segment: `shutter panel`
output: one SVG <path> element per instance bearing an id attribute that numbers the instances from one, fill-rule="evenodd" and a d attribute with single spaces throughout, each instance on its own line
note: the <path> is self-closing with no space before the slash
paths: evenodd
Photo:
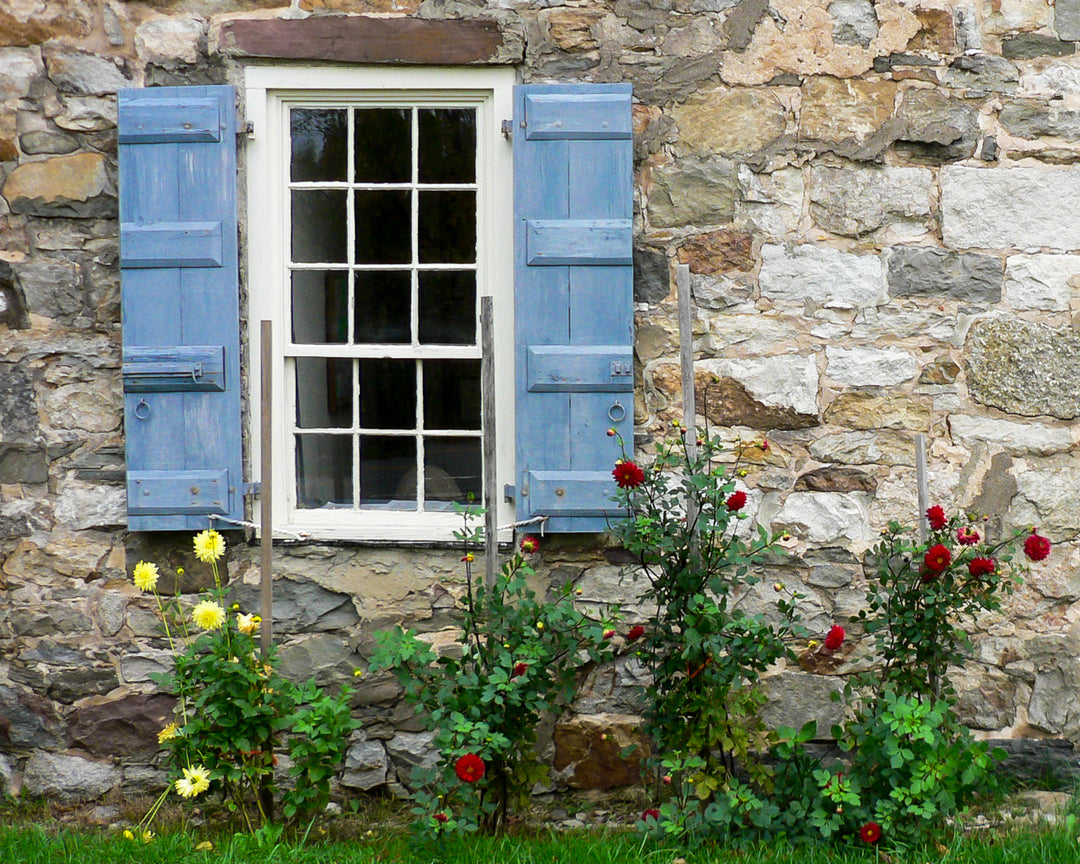
<path id="1" fill-rule="evenodd" d="M 545 531 L 586 532 L 607 530 L 609 518 L 619 515 L 611 499 L 616 489 L 611 472 L 621 450 L 606 430 L 614 426 L 628 443 L 633 441 L 632 167 L 631 85 L 530 85 L 515 87 L 514 125 L 517 519 L 548 515 Z"/>
<path id="2" fill-rule="evenodd" d="M 235 93 L 231 86 L 125 89 L 118 94 L 124 400 L 129 529 L 134 530 L 198 530 L 208 527 L 207 513 L 239 519 L 243 516 L 236 186 Z"/>

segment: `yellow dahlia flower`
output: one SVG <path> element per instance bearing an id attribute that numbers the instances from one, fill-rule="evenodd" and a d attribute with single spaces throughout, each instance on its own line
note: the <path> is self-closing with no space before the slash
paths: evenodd
<path id="1" fill-rule="evenodd" d="M 179 737 L 179 726 L 174 722 L 169 722 L 157 735 L 159 743 L 165 743 L 165 742 Z"/>
<path id="2" fill-rule="evenodd" d="M 159 574 L 158 568 L 155 564 L 143 561 L 136 563 L 133 574 L 133 580 L 135 585 L 144 592 L 153 591 L 156 587 Z"/>
<path id="3" fill-rule="evenodd" d="M 203 765 L 197 765 L 191 768 L 183 769 L 183 777 L 175 781 L 175 787 L 178 794 L 185 798 L 192 798 L 197 796 L 208 789 L 210 784 L 210 773 Z"/>
<path id="4" fill-rule="evenodd" d="M 260 622 L 259 617 L 255 615 L 238 614 L 236 618 L 237 624 L 237 629 L 242 633 L 252 635 L 258 630 Z"/>
<path id="5" fill-rule="evenodd" d="M 225 620 L 225 612 L 221 605 L 213 601 L 205 600 L 198 603 L 194 608 L 192 614 L 192 619 L 197 626 L 204 630 L 215 630 L 221 627 Z"/>
<path id="6" fill-rule="evenodd" d="M 216 530 L 208 529 L 197 534 L 194 539 L 194 551 L 197 558 L 201 561 L 208 563 L 218 561 L 225 553 L 225 540 Z"/>

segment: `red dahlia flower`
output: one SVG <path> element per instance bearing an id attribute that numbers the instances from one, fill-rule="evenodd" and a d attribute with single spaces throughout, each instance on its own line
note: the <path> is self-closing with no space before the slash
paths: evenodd
<path id="1" fill-rule="evenodd" d="M 522 662 L 518 662 L 513 666 L 512 671 L 511 678 L 517 677 L 525 673 L 528 667 L 526 663 Z"/>
<path id="2" fill-rule="evenodd" d="M 644 480 L 644 475 L 643 471 L 635 462 L 627 460 L 618 462 L 612 472 L 613 477 L 620 488 L 629 489 L 635 488 L 641 484 Z"/>
<path id="3" fill-rule="evenodd" d="M 862 826 L 859 832 L 860 837 L 865 843 L 870 844 L 876 843 L 882 835 L 881 827 L 876 822 L 868 822 Z"/>
<path id="4" fill-rule="evenodd" d="M 448 817 L 446 813 L 440 811 L 434 814 L 433 818 L 438 822 L 444 824 L 448 822 Z"/>
<path id="5" fill-rule="evenodd" d="M 958 544 L 965 546 L 969 546 L 977 544 L 981 539 L 979 533 L 973 527 L 965 526 L 958 529 L 956 537 Z"/>
<path id="6" fill-rule="evenodd" d="M 942 507 L 938 505 L 933 505 L 925 512 L 930 526 L 934 530 L 941 530 L 947 525 L 948 521 L 947 517 Z"/>
<path id="7" fill-rule="evenodd" d="M 465 783 L 475 783 L 484 776 L 485 771 L 485 767 L 484 763 L 480 757 L 473 753 L 467 753 L 459 758 L 455 764 L 455 771 L 458 777 Z"/>
<path id="8" fill-rule="evenodd" d="M 744 491 L 740 490 L 735 492 L 727 498 L 725 503 L 729 511 L 736 512 L 742 509 L 745 505 L 747 501 L 747 496 Z"/>
<path id="9" fill-rule="evenodd" d="M 538 551 L 539 547 L 539 541 L 535 536 L 527 535 L 520 541 L 520 549 L 523 554 L 532 554 Z"/>
<path id="10" fill-rule="evenodd" d="M 972 558 L 968 565 L 968 569 L 970 577 L 977 578 L 993 574 L 996 569 L 996 562 L 991 558 L 982 557 Z"/>
<path id="11" fill-rule="evenodd" d="M 608 629 L 603 632 L 603 639 L 610 639 L 615 636 L 616 631 L 613 629 Z"/>
<path id="12" fill-rule="evenodd" d="M 924 558 L 924 565 L 931 578 L 927 578 L 927 574 L 923 574 L 923 581 L 931 581 L 932 578 L 938 576 L 948 568 L 952 560 L 951 553 L 947 547 L 942 544 L 937 544 L 928 550 Z"/>
<path id="13" fill-rule="evenodd" d="M 659 811 L 655 808 L 649 808 L 642 812 L 640 819 L 643 821 L 647 821 L 650 819 L 658 821 L 660 817 Z"/>
<path id="14" fill-rule="evenodd" d="M 1037 562 L 1043 560 L 1048 557 L 1051 549 L 1051 543 L 1048 538 L 1041 536 L 1036 533 L 1036 529 L 1032 529 L 1032 532 L 1024 541 L 1023 549 L 1026 556 L 1031 560 Z"/>
<path id="15" fill-rule="evenodd" d="M 626 639 L 627 642 L 633 642 L 640 638 L 645 633 L 644 627 L 640 625 L 635 625 L 627 632 Z"/>
<path id="16" fill-rule="evenodd" d="M 834 651 L 841 647 L 845 639 L 845 631 L 843 627 L 839 625 L 833 625 L 830 629 L 824 641 L 824 648 L 828 651 Z"/>

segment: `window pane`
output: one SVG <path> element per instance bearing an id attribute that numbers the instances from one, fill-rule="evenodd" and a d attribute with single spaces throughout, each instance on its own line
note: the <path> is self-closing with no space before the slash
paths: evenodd
<path id="1" fill-rule="evenodd" d="M 410 192 L 406 190 L 366 191 L 358 189 L 355 193 L 355 262 L 361 264 L 384 264 L 407 263 L 412 262 Z"/>
<path id="2" fill-rule="evenodd" d="M 355 292 L 354 323 L 355 343 L 409 343 L 411 339 L 411 292 L 410 273 L 406 271 L 357 271 L 354 276 Z"/>
<path id="3" fill-rule="evenodd" d="M 475 181 L 476 145 L 476 117 L 474 109 L 422 109 L 418 111 L 419 129 L 419 181 L 423 183 L 471 183 Z"/>
<path id="4" fill-rule="evenodd" d="M 476 259 L 476 200 L 474 191 L 428 191 L 420 193 L 418 234 L 419 260 L 424 263 L 473 263 Z"/>
<path id="5" fill-rule="evenodd" d="M 352 435 L 338 435 L 310 434 L 312 435 L 296 435 L 297 506 L 301 508 L 316 508 L 328 505 L 352 506 L 353 501 L 352 463 L 353 459 Z"/>
<path id="6" fill-rule="evenodd" d="M 350 428 L 352 424 L 352 359 L 300 357 L 295 360 L 296 384 L 297 427 L 302 428 Z"/>
<path id="7" fill-rule="evenodd" d="M 410 110 L 402 108 L 375 108 L 371 109 L 357 109 L 354 113 L 355 181 L 359 183 L 376 183 L 409 182 L 411 178 L 411 149 Z"/>
<path id="8" fill-rule="evenodd" d="M 299 263 L 345 263 L 347 252 L 347 223 L 346 192 L 342 190 L 293 190 L 291 194 L 292 205 L 291 222 L 292 227 L 291 236 L 292 261 Z"/>
<path id="9" fill-rule="evenodd" d="M 479 429 L 481 424 L 481 364 L 479 360 L 430 360 L 423 363 L 423 386 L 424 426 L 428 429 Z"/>
<path id="10" fill-rule="evenodd" d="M 475 437 L 438 437 L 426 436 L 424 440 L 425 456 L 425 509 L 448 509 L 445 503 L 453 501 L 466 503 L 471 492 L 474 502 L 482 501 L 482 473 L 481 440 Z"/>
<path id="11" fill-rule="evenodd" d="M 430 344 L 476 344 L 476 328 L 475 273 L 470 271 L 421 271 L 419 275 L 419 342 Z"/>
<path id="12" fill-rule="evenodd" d="M 316 181 L 347 181 L 347 118 L 345 109 L 291 109 L 290 114 L 291 152 L 290 175 L 293 182 Z"/>
<path id="13" fill-rule="evenodd" d="M 292 325 L 292 341 L 297 344 L 317 344 L 344 343 L 348 341 L 348 275 L 346 271 L 298 270 L 291 273 L 292 299 L 291 311 Z"/>
<path id="14" fill-rule="evenodd" d="M 412 437 L 378 436 L 365 435 L 360 437 L 360 461 L 361 507 L 391 507 L 395 509 L 416 509 L 416 439 Z"/>
<path id="15" fill-rule="evenodd" d="M 414 360 L 381 359 L 360 360 L 360 426 L 370 429 L 414 429 L 416 425 L 416 364 Z"/>

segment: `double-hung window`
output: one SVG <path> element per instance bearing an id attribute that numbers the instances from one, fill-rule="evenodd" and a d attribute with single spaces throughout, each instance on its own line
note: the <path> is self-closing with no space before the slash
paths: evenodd
<path id="1" fill-rule="evenodd" d="M 495 331 L 497 477 L 509 484 L 513 469 L 513 343 L 511 147 L 501 134 L 501 120 L 510 116 L 511 70 L 301 69 L 258 67 L 246 70 L 247 113 L 255 129 L 247 148 L 249 345 L 257 346 L 260 320 L 274 322 L 274 521 L 284 529 L 324 537 L 407 541 L 446 540 L 462 524 L 452 505 L 473 502 L 502 508 L 501 522 L 512 521 L 512 509 L 502 501 L 483 501 L 480 297 L 493 296 Z M 250 394 L 259 392 L 253 363 Z"/>

